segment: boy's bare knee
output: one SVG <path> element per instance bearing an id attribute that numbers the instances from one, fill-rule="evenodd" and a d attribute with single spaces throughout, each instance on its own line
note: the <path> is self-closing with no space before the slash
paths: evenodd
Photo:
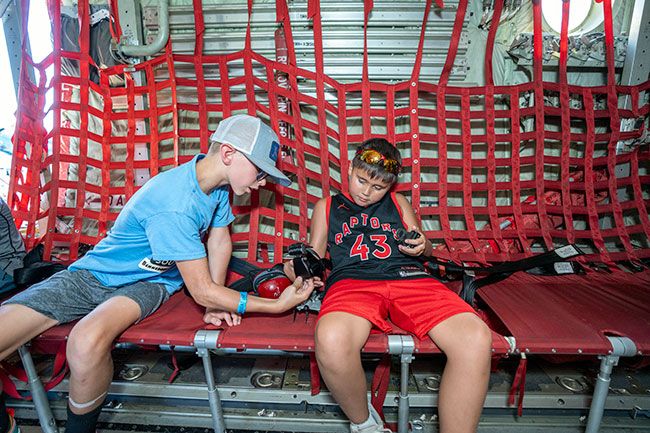
<path id="1" fill-rule="evenodd" d="M 463 358 L 473 362 L 491 358 L 492 338 L 492 333 L 488 326 L 481 320 L 476 320 L 470 326 L 466 326 L 461 338 L 457 339 L 446 352 L 447 357 Z"/>
<path id="2" fill-rule="evenodd" d="M 335 364 L 341 362 L 349 362 L 350 358 L 359 357 L 359 348 L 355 347 L 353 343 L 342 330 L 339 326 L 326 327 L 319 327 L 315 335 L 316 351 L 317 360 L 322 364 Z"/>
<path id="3" fill-rule="evenodd" d="M 83 322 L 79 322 L 71 331 L 67 342 L 66 355 L 71 368 L 83 368 L 84 364 L 90 366 L 110 352 L 112 345 L 112 339 L 103 332 L 100 327 L 92 326 L 84 326 Z"/>

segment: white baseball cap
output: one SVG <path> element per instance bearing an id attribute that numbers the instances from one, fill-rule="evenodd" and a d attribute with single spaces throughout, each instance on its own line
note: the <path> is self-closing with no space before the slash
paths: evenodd
<path id="1" fill-rule="evenodd" d="M 291 180 L 276 167 L 280 147 L 278 137 L 274 131 L 259 118 L 244 114 L 240 114 L 226 118 L 220 122 L 216 130 L 211 137 L 212 141 L 229 144 L 239 151 L 253 164 L 259 169 L 267 173 L 273 182 L 286 186 L 291 185 Z"/>

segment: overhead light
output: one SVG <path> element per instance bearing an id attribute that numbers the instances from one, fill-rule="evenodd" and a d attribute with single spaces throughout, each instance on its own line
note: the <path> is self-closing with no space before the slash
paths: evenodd
<path id="1" fill-rule="evenodd" d="M 598 3 L 593 0 L 570 0 L 569 24 L 568 29 L 569 34 L 581 34 L 589 32 L 601 24 L 604 18 L 603 7 L 602 3 Z M 547 25 L 555 32 L 559 34 L 561 32 L 563 0 L 544 0 L 542 3 L 542 11 L 543 17 Z M 617 1 L 612 0 L 612 8 Z"/>

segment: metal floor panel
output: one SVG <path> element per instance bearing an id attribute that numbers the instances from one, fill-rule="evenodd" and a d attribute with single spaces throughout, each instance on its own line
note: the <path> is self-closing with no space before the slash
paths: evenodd
<path id="1" fill-rule="evenodd" d="M 227 428 L 246 431 L 301 432 L 349 432 L 347 421 L 326 390 L 315 396 L 311 396 L 308 358 L 293 356 L 256 356 L 238 355 L 212 356 Z M 103 431 L 119 430 L 192 433 L 207 432 L 211 423 L 201 362 L 193 363 L 196 354 L 179 352 L 178 362 L 186 367 L 172 384 L 166 383 L 171 373 L 169 352 L 146 352 L 126 350 L 115 352 L 116 375 L 110 389 L 109 400 L 101 418 Z M 503 360 L 496 371 L 491 374 L 489 390 L 479 432 L 583 432 L 598 364 L 595 359 L 559 365 L 530 357 L 527 376 L 523 418 L 513 417 L 516 409 L 508 406 L 507 399 L 518 359 Z M 650 368 L 629 372 L 622 364 L 613 377 L 602 431 L 650 431 L 650 420 L 637 410 L 650 409 Z M 409 379 L 410 417 L 414 432 L 436 433 L 437 388 L 444 365 L 444 356 L 416 356 Z M 49 393 L 55 418 L 61 423 L 65 416 L 68 381 L 64 381 Z M 397 412 L 398 369 L 394 367 L 384 408 L 389 421 L 395 421 Z M 33 423 L 37 417 L 30 402 L 9 401 L 22 421 Z M 364 362 L 369 383 L 378 359 L 369 356 Z M 36 366 L 46 377 L 50 359 L 36 357 Z M 636 406 L 638 416 L 634 420 L 631 415 Z"/>

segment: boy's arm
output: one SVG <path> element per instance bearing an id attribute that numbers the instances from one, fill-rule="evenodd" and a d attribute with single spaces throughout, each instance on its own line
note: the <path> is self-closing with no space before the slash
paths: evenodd
<path id="1" fill-rule="evenodd" d="M 228 266 L 232 252 L 232 242 L 230 234 L 229 227 L 212 227 L 209 232 L 206 244 L 207 247 L 209 271 L 213 281 L 217 284 L 221 285 L 225 284 Z M 241 316 L 233 312 L 225 311 L 208 307 L 203 318 L 206 323 L 211 323 L 219 327 L 224 320 L 229 326 L 235 326 L 241 324 Z"/>
<path id="2" fill-rule="evenodd" d="M 228 226 L 223 227 L 213 227 L 210 229 L 207 241 L 207 247 L 209 270 L 213 281 L 218 284 L 223 285 L 225 284 L 228 266 L 232 252 L 232 242 Z"/>
<path id="3" fill-rule="evenodd" d="M 318 253 L 320 257 L 325 257 L 327 250 L 327 245 L 328 225 L 326 209 L 327 199 L 323 198 L 318 201 L 315 206 L 312 215 L 310 230 L 310 244 L 314 250 Z"/>
<path id="4" fill-rule="evenodd" d="M 397 193 L 395 195 L 402 212 L 402 218 L 408 229 L 417 231 L 421 236 L 417 239 L 408 239 L 404 241 L 414 247 L 406 247 L 400 244 L 399 248 L 402 253 L 413 256 L 418 256 L 422 255 L 429 256 L 433 253 L 433 246 L 423 233 L 418 219 L 409 201 L 401 194 Z"/>
<path id="5" fill-rule="evenodd" d="M 209 270 L 208 261 L 205 257 L 199 259 L 179 261 L 175 262 L 187 287 L 193 299 L 199 304 L 207 308 L 230 312 L 236 312 L 240 301 L 240 292 L 231 289 L 213 281 Z M 314 287 L 313 282 L 299 279 L 293 284 L 287 287 L 278 299 L 268 299 L 255 296 L 248 297 L 246 312 L 281 313 L 305 301 L 309 296 Z"/>

